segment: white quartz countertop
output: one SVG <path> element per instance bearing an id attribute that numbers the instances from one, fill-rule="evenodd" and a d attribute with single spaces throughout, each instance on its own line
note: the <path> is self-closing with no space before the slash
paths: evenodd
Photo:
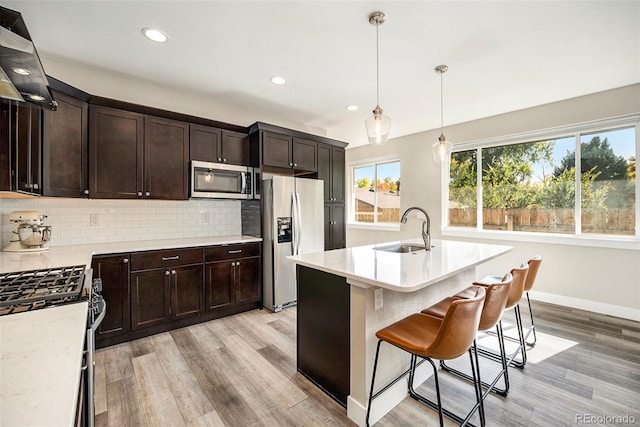
<path id="1" fill-rule="evenodd" d="M 77 395 L 79 389 L 83 349 L 86 331 L 87 301 L 55 307 L 10 315 L 0 317 L 0 426 L 70 426 L 74 423 Z"/>
<path id="2" fill-rule="evenodd" d="M 433 240 L 431 251 L 422 250 L 411 253 L 393 253 L 374 249 L 380 247 L 403 243 L 423 245 L 423 240 L 419 238 L 336 250 L 292 256 L 287 258 L 298 264 L 344 277 L 348 280 L 401 292 L 412 292 L 451 277 L 466 269 L 473 267 L 510 251 L 512 247 L 508 246 L 445 240 Z"/>
<path id="3" fill-rule="evenodd" d="M 92 256 L 105 254 L 133 252 L 162 249 L 179 248 L 254 242 L 262 242 L 261 238 L 250 236 L 228 236 L 176 239 L 89 244 L 81 245 L 53 247 L 46 251 L 38 252 L 0 252 L 0 273 L 78 265 L 84 265 L 90 267 Z"/>

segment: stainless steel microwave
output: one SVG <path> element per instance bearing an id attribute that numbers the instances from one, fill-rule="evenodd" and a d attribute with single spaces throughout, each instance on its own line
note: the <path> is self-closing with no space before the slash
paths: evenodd
<path id="1" fill-rule="evenodd" d="M 191 186 L 190 197 L 195 198 L 214 198 L 237 199 L 252 199 L 254 190 L 253 168 L 245 166 L 241 166 L 206 162 L 193 160 L 191 163 Z"/>

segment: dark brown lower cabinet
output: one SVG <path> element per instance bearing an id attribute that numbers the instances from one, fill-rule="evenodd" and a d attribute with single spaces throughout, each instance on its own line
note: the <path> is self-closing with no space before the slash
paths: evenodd
<path id="1" fill-rule="evenodd" d="M 205 279 L 206 311 L 210 312 L 224 308 L 231 308 L 240 306 L 244 304 L 260 302 L 262 286 L 261 275 L 261 261 L 259 244 L 246 244 L 244 245 L 232 245 L 207 248 L 205 257 L 207 261 Z M 247 255 L 241 258 L 236 256 Z"/>
<path id="2" fill-rule="evenodd" d="M 138 252 L 128 254 L 96 256 L 93 260 L 94 277 L 101 277 L 103 282 L 103 295 L 107 303 L 107 314 L 98 332 L 96 344 L 98 348 L 147 336 L 157 333 L 261 307 L 262 275 L 260 243 L 247 243 L 194 248 L 185 248 Z"/>
<path id="3" fill-rule="evenodd" d="M 130 301 L 129 297 L 130 293 L 129 287 L 130 283 L 129 258 L 129 254 L 121 254 L 119 255 L 97 256 L 92 260 L 93 278 L 101 278 L 103 288 L 101 293 L 107 304 L 107 309 L 106 314 L 97 332 L 96 337 L 97 341 L 120 336 L 125 335 L 130 332 Z"/>

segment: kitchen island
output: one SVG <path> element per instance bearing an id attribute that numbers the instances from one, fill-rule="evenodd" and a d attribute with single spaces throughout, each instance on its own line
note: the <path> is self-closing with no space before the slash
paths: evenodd
<path id="1" fill-rule="evenodd" d="M 348 417 L 359 425 L 365 425 L 365 417 L 376 345 L 376 331 L 410 314 L 415 313 L 469 286 L 476 278 L 476 266 L 508 252 L 513 248 L 508 246 L 441 240 L 432 240 L 432 251 L 421 250 L 409 253 L 390 252 L 382 249 L 395 247 L 401 244 L 421 245 L 421 238 L 289 257 L 297 265 L 298 285 L 298 370 L 346 407 Z M 409 362 L 408 354 L 383 345 L 378 370 L 378 384 L 383 384 L 407 369 Z M 407 380 L 398 383 L 373 402 L 370 423 L 376 422 L 407 396 Z M 416 382 L 420 383 L 430 375 L 430 370 L 423 366 L 416 372 Z"/>

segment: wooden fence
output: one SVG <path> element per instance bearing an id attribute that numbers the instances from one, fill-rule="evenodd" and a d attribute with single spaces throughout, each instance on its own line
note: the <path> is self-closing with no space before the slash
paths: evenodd
<path id="1" fill-rule="evenodd" d="M 575 214 L 574 209 L 532 208 L 520 208 L 518 209 L 483 209 L 483 229 L 490 230 L 507 230 L 574 234 Z M 582 208 L 581 213 L 582 231 L 587 233 L 625 235 L 635 235 L 635 209 L 588 209 Z M 449 226 L 476 227 L 476 208 L 449 208 Z"/>

